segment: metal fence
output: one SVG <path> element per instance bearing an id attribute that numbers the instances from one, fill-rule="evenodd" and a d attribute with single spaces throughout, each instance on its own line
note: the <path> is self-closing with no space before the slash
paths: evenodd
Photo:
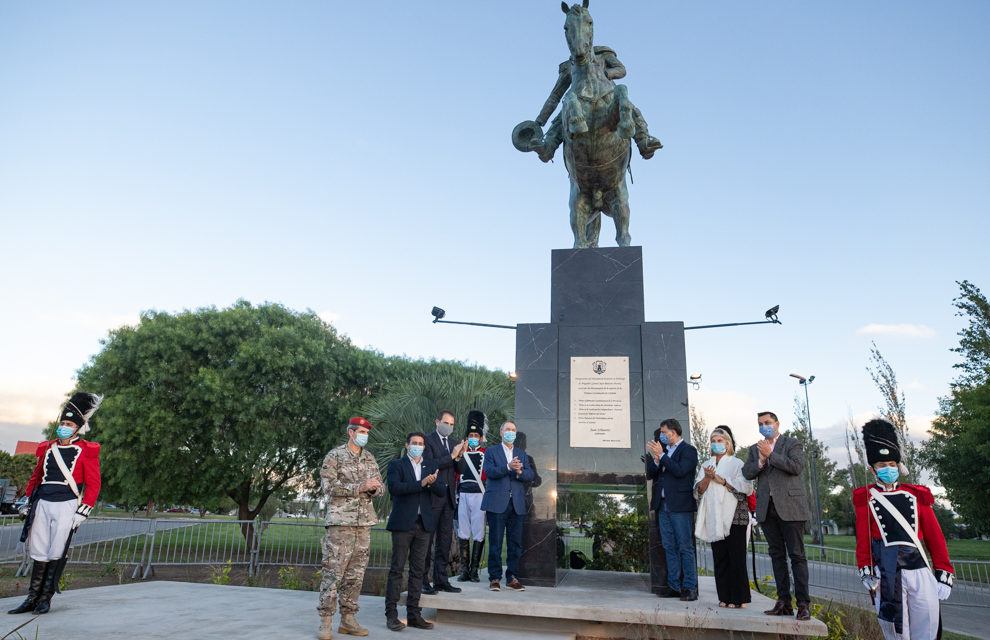
<path id="1" fill-rule="evenodd" d="M 268 522 L 187 518 L 111 518 L 91 517 L 73 536 L 69 562 L 75 564 L 101 565 L 116 573 L 131 568 L 132 578 L 147 578 L 156 566 L 218 565 L 244 566 L 252 576 L 263 566 L 320 567 L 322 556 L 323 523 L 318 521 L 296 522 Z M 857 574 L 855 550 L 806 544 L 810 585 L 820 589 L 861 594 L 862 588 Z M 985 606 L 990 600 L 990 562 L 958 560 L 954 563 L 955 581 L 951 602 L 965 606 Z M 23 523 L 15 516 L 0 516 L 0 564 L 17 565 L 16 575 L 23 575 L 29 570 L 30 560 L 16 550 Z M 389 533 L 382 527 L 372 527 L 369 568 L 389 568 L 392 541 Z M 565 558 L 573 550 L 582 551 L 588 560 L 593 560 L 593 539 L 585 535 L 569 533 L 561 536 Z M 766 543 L 757 541 L 755 545 L 756 555 L 755 579 L 773 575 Z M 698 541 L 697 566 L 710 576 L 713 572 L 710 545 Z M 753 574 L 752 559 L 746 563 Z"/>
<path id="2" fill-rule="evenodd" d="M 810 587 L 819 589 L 827 593 L 841 592 L 860 597 L 865 593 L 858 574 L 855 550 L 816 545 L 805 545 L 805 552 L 808 563 Z M 990 561 L 954 560 L 955 577 L 950 604 L 967 607 L 985 607 L 990 600 Z M 756 570 L 754 575 L 752 554 L 747 560 L 747 568 L 751 578 L 773 582 L 773 573 L 766 542 L 756 541 L 754 545 Z M 711 575 L 713 570 L 710 546 L 698 540 L 697 551 L 698 568 Z"/>

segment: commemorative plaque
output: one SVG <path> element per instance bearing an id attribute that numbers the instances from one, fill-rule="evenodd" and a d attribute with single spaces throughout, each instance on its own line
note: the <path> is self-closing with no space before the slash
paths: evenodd
<path id="1" fill-rule="evenodd" d="M 598 356 L 594 357 L 572 357 L 570 373 L 570 447 L 629 448 L 631 444 L 629 357 L 616 357 Z"/>

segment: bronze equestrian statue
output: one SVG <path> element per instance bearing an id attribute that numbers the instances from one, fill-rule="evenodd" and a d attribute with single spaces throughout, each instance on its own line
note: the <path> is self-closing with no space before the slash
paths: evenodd
<path id="1" fill-rule="evenodd" d="M 640 112 L 629 99 L 625 85 L 616 85 L 612 80 L 625 77 L 625 69 L 611 48 L 593 46 L 593 22 L 588 11 L 589 0 L 584 0 L 582 5 L 561 3 L 565 17 L 565 34 L 571 58 L 560 65 L 557 84 L 536 120 L 520 123 L 513 131 L 512 140 L 518 150 L 537 152 L 542 162 L 549 162 L 560 144 L 564 146 L 564 159 L 570 181 L 570 216 L 575 248 L 596 247 L 598 243 L 602 213 L 613 218 L 616 228 L 616 240 L 619 246 L 630 245 L 628 194 L 625 177 L 631 155 L 631 139 L 635 141 L 642 157 L 648 160 L 663 144 L 649 133 L 647 125 Z M 544 136 L 542 128 L 559 101 L 563 102 L 561 110 Z"/>

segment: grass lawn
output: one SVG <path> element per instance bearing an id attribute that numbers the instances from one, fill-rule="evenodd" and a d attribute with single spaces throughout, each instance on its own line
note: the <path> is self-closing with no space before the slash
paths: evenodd
<path id="1" fill-rule="evenodd" d="M 990 561 L 990 541 L 978 540 L 961 540 L 951 539 L 946 541 L 951 560 L 967 560 Z M 851 550 L 855 550 L 855 536 L 841 536 L 825 535 L 825 546 Z M 811 536 L 805 535 L 805 544 L 811 544 Z"/>

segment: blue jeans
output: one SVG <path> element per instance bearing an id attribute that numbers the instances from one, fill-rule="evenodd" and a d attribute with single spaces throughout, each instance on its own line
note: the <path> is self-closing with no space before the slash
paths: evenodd
<path id="1" fill-rule="evenodd" d="M 698 586 L 697 573 L 692 531 L 693 517 L 692 512 L 669 512 L 663 503 L 658 513 L 658 521 L 659 529 L 665 551 L 667 564 L 668 586 L 675 591 L 688 590 L 697 591 Z M 681 575 L 683 571 L 683 581 Z"/>
<path id="2" fill-rule="evenodd" d="M 501 558 L 503 538 L 506 539 L 507 547 L 505 580 L 509 582 L 518 577 L 519 563 L 522 546 L 522 528 L 524 516 L 516 514 L 510 501 L 506 510 L 501 513 L 486 512 L 489 530 L 489 545 L 488 568 L 489 581 L 502 579 L 502 567 Z"/>

